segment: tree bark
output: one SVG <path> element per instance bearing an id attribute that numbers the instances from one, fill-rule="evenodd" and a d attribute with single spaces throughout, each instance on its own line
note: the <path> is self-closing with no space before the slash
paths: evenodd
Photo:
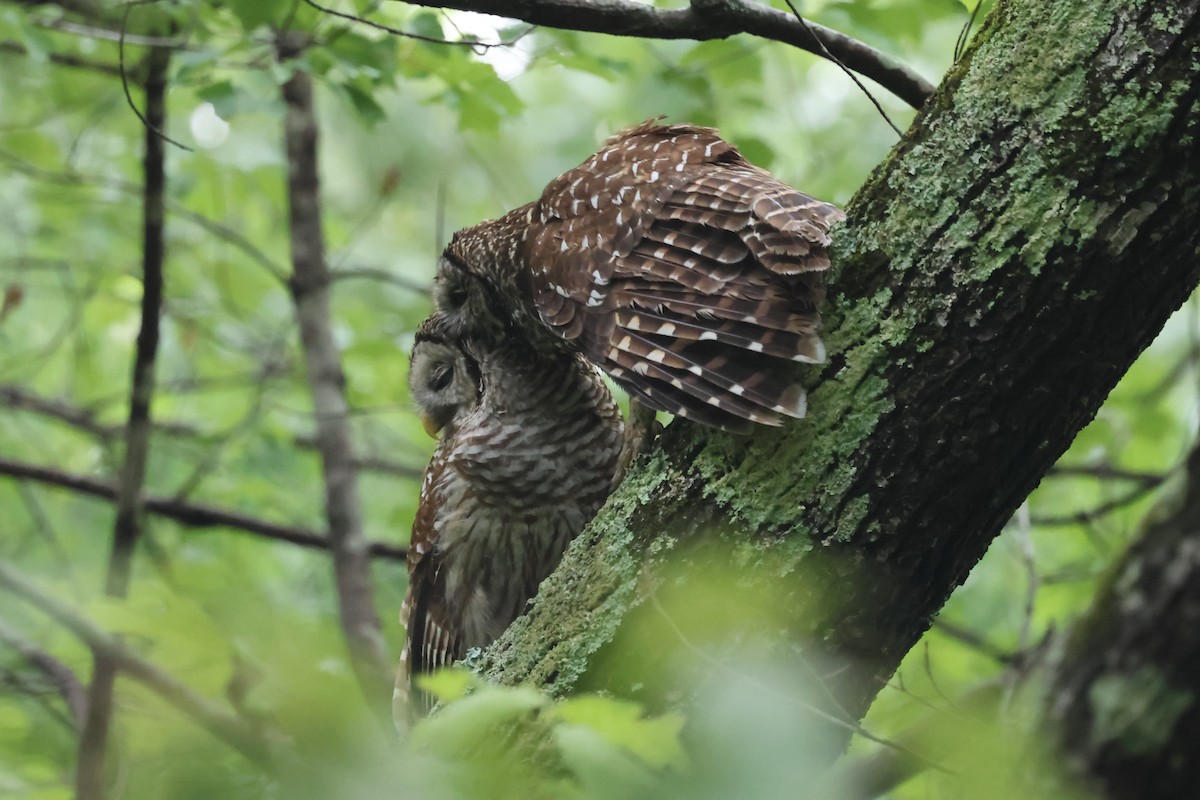
<path id="1" fill-rule="evenodd" d="M 1099 784 L 1108 798 L 1150 800 L 1200 796 L 1200 764 L 1195 757 L 1200 730 L 1200 447 L 1196 447 L 1189 458 L 1185 488 L 1162 503 L 1151 514 L 1140 537 L 1112 572 L 1087 617 L 1076 626 L 1055 676 L 1048 704 L 1051 717 L 1059 721 L 1070 765 Z"/>
<path id="2" fill-rule="evenodd" d="M 373 708 L 386 709 L 391 665 L 386 657 L 381 625 L 374 607 L 370 579 L 369 544 L 364 534 L 354 449 L 348 416 L 349 411 L 339 350 L 333 336 L 329 286 L 332 278 L 325 258 L 317 154 L 318 131 L 311 76 L 299 66 L 281 88 L 286 110 L 284 138 L 288 164 L 288 198 L 293 272 L 290 283 L 317 427 L 316 444 L 321 460 L 329 534 L 341 625 L 347 640 L 355 673 L 364 693 Z M 286 62 L 303 52 L 303 36 L 281 34 L 278 44 L 279 61 Z"/>
<path id="3" fill-rule="evenodd" d="M 826 317 L 829 363 L 812 371 L 809 419 L 742 439 L 674 422 L 654 453 L 632 472 L 545 585 L 534 606 L 475 666 L 501 683 L 532 682 L 559 694 L 599 678 L 607 647 L 653 604 L 667 554 L 685 541 L 723 541 L 734 550 L 730 563 L 750 565 L 737 581 L 771 586 L 787 617 L 787 635 L 851 666 L 826 682 L 843 709 L 857 719 L 1017 507 L 1096 411 L 1112 387 L 1196 286 L 1200 271 L 1198 118 L 1200 22 L 1197 0 L 1167 6 L 1147 0 L 1003 1 L 902 140 L 849 204 L 847 221 L 835 234 L 836 256 Z M 626 674 L 614 690 L 627 690 L 647 676 Z"/>

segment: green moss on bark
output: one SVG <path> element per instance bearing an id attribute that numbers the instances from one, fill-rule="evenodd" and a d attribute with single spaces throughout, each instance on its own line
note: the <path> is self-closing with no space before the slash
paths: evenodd
<path id="1" fill-rule="evenodd" d="M 534 610 L 501 640 L 484 663 L 489 675 L 508 682 L 531 680 L 568 690 L 640 597 L 639 576 L 647 552 L 667 550 L 676 539 L 715 530 L 741 541 L 744 562 L 761 564 L 764 581 L 791 574 L 800 599 L 840 594 L 840 604 L 798 620 L 794 633 L 824 639 L 835 652 L 863 660 L 869 674 L 843 703 L 860 710 L 985 549 L 990 540 L 1196 281 L 1194 214 L 1200 171 L 1194 150 L 1197 46 L 1193 8 L 1164 11 L 1148 0 L 1004 1 L 916 122 L 851 202 L 848 221 L 837 230 L 826 325 L 829 363 L 811 372 L 808 419 L 742 439 L 678 424 L 669 428 L 654 459 L 636 468 L 545 586 Z"/>

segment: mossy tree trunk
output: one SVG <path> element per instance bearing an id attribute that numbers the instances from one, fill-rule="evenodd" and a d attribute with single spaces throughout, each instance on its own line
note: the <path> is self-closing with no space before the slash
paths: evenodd
<path id="1" fill-rule="evenodd" d="M 635 469 L 547 584 L 530 612 L 477 665 L 490 677 L 505 683 L 533 682 L 560 694 L 591 680 L 623 629 L 653 603 L 666 553 L 688 542 L 719 541 L 732 546 L 742 588 L 757 581 L 784 593 L 787 636 L 854 665 L 829 682 L 842 707 L 859 717 L 1017 507 L 1089 420 L 1123 373 L 1195 287 L 1200 273 L 1200 118 L 1200 1 L 1161 4 L 1152 0 L 1009 0 L 1002 3 L 896 148 L 856 195 L 840 230 L 825 325 L 831 358 L 811 375 L 810 418 L 745 440 L 677 423 L 668 428 L 652 455 Z"/>

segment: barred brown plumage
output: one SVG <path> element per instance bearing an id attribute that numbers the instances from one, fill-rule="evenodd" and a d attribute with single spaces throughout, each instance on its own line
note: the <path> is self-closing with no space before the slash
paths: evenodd
<path id="1" fill-rule="evenodd" d="M 564 551 L 601 506 L 610 491 L 623 429 L 620 413 L 598 371 L 578 355 L 563 350 L 544 352 L 520 337 L 497 340 L 455 336 L 444 315 L 434 313 L 418 330 L 408 377 L 412 394 L 429 431 L 441 430 L 440 442 L 425 474 L 408 553 L 409 587 L 400 616 L 408 635 L 397 678 L 394 710 L 400 723 L 413 710 L 423 710 L 429 701 L 419 693 L 410 704 L 412 676 L 447 666 L 464 657 L 470 648 L 487 646 L 522 613 L 539 586 L 559 562 Z"/>
<path id="2" fill-rule="evenodd" d="M 538 201 L 455 234 L 440 260 L 435 294 L 440 308 L 458 328 L 483 336 L 525 335 L 542 351 L 569 349 L 580 352 L 646 405 L 728 430 L 746 430 L 752 422 L 774 425 L 805 414 L 805 394 L 794 373 L 780 361 L 820 363 L 825 355 L 818 331 L 830 226 L 844 216 L 838 208 L 796 191 L 747 161 L 712 129 L 650 121 L 617 134 L 580 166 L 551 181 Z"/>

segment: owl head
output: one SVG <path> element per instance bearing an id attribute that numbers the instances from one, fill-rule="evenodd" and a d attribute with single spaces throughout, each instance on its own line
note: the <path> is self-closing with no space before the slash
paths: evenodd
<path id="1" fill-rule="evenodd" d="M 456 247 L 457 240 L 450 244 L 439 261 L 433 291 L 435 305 L 441 318 L 440 325 L 446 335 L 456 338 L 469 334 L 498 335 L 505 325 L 495 309 L 502 307 L 494 296 L 494 290 L 472 262 L 471 257 L 478 254 L 462 251 Z"/>
<path id="2" fill-rule="evenodd" d="M 438 312 L 427 318 L 418 329 L 410 361 L 409 378 L 410 395 L 416 405 L 426 432 L 435 437 L 446 427 L 452 429 L 474 410 L 482 393 L 481 377 L 478 363 L 453 335 L 453 322 L 449 315 Z"/>
<path id="3" fill-rule="evenodd" d="M 454 336 L 470 335 L 473 339 L 495 343 L 508 338 L 518 327 L 515 317 L 525 310 L 522 301 L 531 292 L 523 251 L 530 230 L 534 204 L 526 204 L 501 217 L 455 232 L 439 261 L 433 292 L 436 310 L 445 315 L 445 323 Z"/>

